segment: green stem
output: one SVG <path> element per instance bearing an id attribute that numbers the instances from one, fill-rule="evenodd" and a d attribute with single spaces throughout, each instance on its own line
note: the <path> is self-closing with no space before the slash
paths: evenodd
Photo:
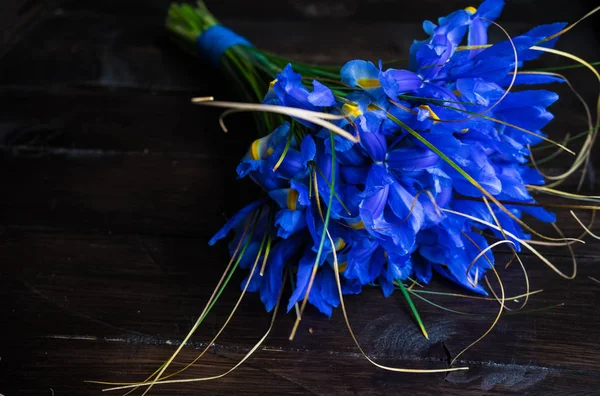
<path id="1" fill-rule="evenodd" d="M 329 195 L 328 204 L 326 215 L 324 221 L 322 235 L 320 243 L 315 262 L 315 267 L 319 265 L 320 259 L 323 249 L 326 236 L 331 213 L 331 209 L 334 197 L 333 190 L 335 186 L 335 180 L 336 176 L 335 171 L 335 143 L 334 136 L 333 132 L 330 132 L 332 165 L 331 170 L 331 191 Z M 334 247 L 331 248 L 334 249 Z"/>

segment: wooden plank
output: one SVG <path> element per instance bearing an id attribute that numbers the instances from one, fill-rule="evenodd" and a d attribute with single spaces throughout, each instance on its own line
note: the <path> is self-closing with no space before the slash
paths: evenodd
<path id="1" fill-rule="evenodd" d="M 159 365 L 186 334 L 217 281 L 226 259 L 224 247 L 206 248 L 206 238 L 191 239 L 70 233 L 64 234 L 7 230 L 4 234 L 0 254 L 3 263 L 0 296 L 6 303 L 0 306 L 0 313 L 7 323 L 0 331 L 11 334 L 11 342 L 2 345 L 2 362 L 11 367 L 2 384 L 4 392 L 19 388 L 21 394 L 33 394 L 49 388 L 67 393 L 91 392 L 99 388 L 82 382 L 91 379 L 123 381 L 139 379 Z M 372 394 L 395 394 L 401 386 L 414 388 L 417 395 L 441 390 L 450 394 L 477 394 L 487 390 L 494 394 L 517 392 L 568 394 L 575 383 L 580 394 L 591 394 L 600 383 L 598 366 L 599 308 L 596 303 L 600 286 L 586 277 L 595 273 L 595 259 L 580 259 L 580 278 L 570 282 L 560 279 L 530 257 L 525 257 L 532 285 L 547 290 L 531 299 L 531 309 L 565 302 L 564 308 L 518 316 L 504 317 L 489 336 L 462 356 L 457 364 L 473 368 L 465 373 L 424 376 L 386 373 L 369 365 L 357 352 L 350 339 L 338 309 L 329 320 L 309 308 L 294 342 L 286 340 L 294 319 L 293 314 L 279 318 L 266 344 L 241 368 L 223 380 L 187 386 L 169 386 L 155 394 L 168 394 L 187 391 L 219 393 L 264 387 L 264 393 L 286 392 L 329 394 L 345 391 Z M 366 352 L 382 364 L 416 367 L 445 367 L 447 358 L 442 344 L 454 355 L 490 325 L 491 317 L 468 317 L 451 314 L 416 301 L 431 336 L 429 343 L 419 334 L 400 293 L 384 300 L 377 289 L 367 289 L 361 295 L 347 297 L 350 319 Z M 242 305 L 231 324 L 194 374 L 199 375 L 218 374 L 235 364 L 266 330 L 269 317 L 253 294 Z M 240 273 L 181 357 L 189 361 L 220 327 L 237 297 Z M 438 297 L 434 300 L 455 309 L 476 312 L 495 312 L 496 303 Z M 511 293 L 522 289 L 520 270 L 514 267 L 502 275 Z M 431 289 L 460 291 L 446 283 L 435 279 Z M 557 259 L 557 264 L 566 268 L 569 259 Z M 71 362 L 75 353 L 78 357 L 76 366 Z"/>
<path id="2" fill-rule="evenodd" d="M 112 86 L 131 86 L 162 90 L 167 89 L 200 91 L 207 87 L 222 87 L 228 84 L 222 80 L 212 80 L 202 76 L 215 75 L 211 67 L 186 55 L 169 40 L 161 19 L 151 18 L 138 18 L 133 25 L 128 17 L 114 17 L 91 14 L 59 14 L 45 20 L 5 56 L 0 67 L 0 85 L 71 84 L 98 84 Z M 268 50 L 276 50 L 279 54 L 296 59 L 324 63 L 339 63 L 348 60 L 351 56 L 368 58 L 373 60 L 398 58 L 400 54 L 406 54 L 415 32 L 421 33 L 417 24 L 408 25 L 386 24 L 369 26 L 370 32 L 366 37 L 358 36 L 352 37 L 346 45 L 340 46 L 338 37 L 348 29 L 359 30 L 366 28 L 364 24 L 354 23 L 350 26 L 341 23 L 319 22 L 309 24 L 300 22 L 271 22 L 259 25 L 243 20 L 232 20 L 228 25 L 253 41 L 257 45 Z M 386 37 L 390 39 L 373 41 L 367 38 L 375 36 Z M 21 61 L 26 53 L 32 61 L 25 64 Z M 273 31 L 285 31 L 286 35 L 272 35 Z M 354 49 L 352 55 L 348 55 L 349 44 Z M 50 37 L 48 31 L 55 32 Z"/>
<path id="3" fill-rule="evenodd" d="M 190 239 L 138 236 L 107 236 L 99 234 L 67 234 L 15 231 L 8 229 L 0 252 L 7 265 L 3 273 L 11 287 L 15 306 L 6 305 L 5 309 L 19 308 L 12 315 L 26 315 L 31 333 L 62 332 L 76 316 L 80 334 L 90 333 L 97 336 L 136 335 L 183 338 L 219 278 L 227 260 L 224 244 L 211 248 L 206 245 L 207 238 Z M 532 359 L 541 365 L 594 370 L 597 358 L 594 343 L 597 334 L 598 308 L 593 297 L 600 293 L 600 287 L 586 276 L 593 275 L 594 259 L 585 257 L 579 261 L 579 278 L 569 282 L 558 277 L 532 256 L 523 256 L 533 286 L 547 291 L 532 298 L 530 309 L 564 303 L 566 307 L 532 314 L 504 317 L 494 333 L 464 357 L 468 360 L 490 360 L 507 363 L 512 359 Z M 376 356 L 424 358 L 434 345 L 443 341 L 454 355 L 474 339 L 474 335 L 490 325 L 493 317 L 453 315 L 416 300 L 425 322 L 430 324 L 431 342 L 424 341 L 410 318 L 402 296 L 398 293 L 383 301 L 380 291 L 374 288 L 366 288 L 361 295 L 347 297 L 350 318 L 361 339 Z M 312 308 L 294 345 L 309 350 L 321 348 L 320 343 L 326 342 L 342 351 L 352 352 L 354 348 L 349 338 L 339 339 L 346 326 L 338 309 L 329 321 Z M 243 273 L 238 275 L 200 331 L 198 340 L 209 337 L 224 320 L 238 295 Z M 251 295 L 238 312 L 232 326 L 241 329 L 256 327 L 257 317 L 267 324 L 269 317 L 255 295 Z M 432 299 L 450 307 L 470 312 L 497 312 L 497 303 L 433 296 Z M 505 272 L 498 266 L 510 295 L 524 290 L 521 271 L 515 265 Z M 49 318 L 33 314 L 44 299 L 51 311 L 61 310 L 67 321 L 56 320 L 39 326 Z M 250 346 L 257 334 L 225 332 L 221 341 Z M 293 313 L 281 321 L 272 338 L 282 343 L 286 342 L 294 317 Z M 431 290 L 451 290 L 460 293 L 460 289 L 436 277 Z M 547 350 L 566 344 L 572 349 L 558 358 Z M 554 260 L 560 268 L 568 269 L 570 259 L 558 257 Z M 572 337 L 574 328 L 587 329 L 588 337 Z M 492 348 L 498 337 L 513 348 Z M 106 296 L 107 301 L 97 300 L 99 295 Z M 434 355 L 444 361 L 444 353 Z M 314 337 L 306 330 L 313 327 L 313 333 Z M 560 316 L 569 320 L 556 321 Z M 286 343 L 284 349 L 294 347 Z"/>
<path id="4" fill-rule="evenodd" d="M 6 53 L 0 66 L 0 85 L 57 85 L 61 84 L 117 87 L 121 86 L 144 88 L 150 90 L 183 90 L 203 94 L 208 90 L 210 94 L 220 93 L 226 84 L 209 66 L 183 53 L 169 40 L 161 17 L 137 17 L 133 25 L 130 16 L 82 13 L 57 13 L 40 22 L 32 32 Z M 388 60 L 407 57 L 413 40 L 425 38 L 418 20 L 411 23 L 330 20 L 302 21 L 281 21 L 270 19 L 259 24 L 247 19 L 225 19 L 224 23 L 248 38 L 257 46 L 289 58 L 308 62 L 340 65 L 351 59 Z M 600 57 L 600 48 L 589 43 L 592 32 L 590 26 L 582 25 L 562 39 L 560 47 L 592 61 Z M 522 33 L 532 27 L 532 23 L 507 23 L 505 27 L 513 35 Z M 490 41 L 495 42 L 506 38 L 498 29 L 490 31 Z M 559 59 L 555 56 L 547 56 L 548 62 L 555 65 Z M 31 60 L 23 63 L 24 58 Z"/>
<path id="5" fill-rule="evenodd" d="M 231 184 L 235 178 L 234 163 L 200 156 L 193 158 L 174 158 L 158 155 L 116 155 L 109 157 L 78 156 L 67 152 L 64 156 L 31 158 L 26 156 L 3 161 L 0 173 L 5 186 L 11 192 L 1 195 L 0 206 L 4 225 L 50 228 L 93 229 L 103 232 L 135 232 L 159 234 L 207 235 L 216 231 L 226 218 L 224 212 L 229 215 L 249 202 L 258 190 L 251 182 Z"/>
<path id="6" fill-rule="evenodd" d="M 482 395 L 552 394 L 559 396 L 571 396 L 575 390 L 578 395 L 591 396 L 596 394 L 600 379 L 596 373 L 542 368 L 529 365 L 500 365 L 487 362 L 472 366 L 471 370 L 460 378 L 455 374 L 445 378 L 443 374 L 397 374 L 378 371 L 364 362 L 345 355 L 318 353 L 309 356 L 299 351 L 263 351 L 223 379 L 197 383 L 162 385 L 154 388 L 150 395 L 188 395 L 199 394 L 222 395 L 230 394 L 243 395 L 279 395 L 283 394 L 300 395 L 358 394 L 375 395 L 396 395 L 408 389 L 415 395 L 429 395 L 437 393 L 448 395 Z M 106 386 L 83 383 L 91 379 L 124 382 L 143 380 L 167 358 L 170 351 L 145 345 L 125 346 L 121 343 L 79 340 L 45 340 L 30 343 L 35 350 L 30 359 L 38 364 L 25 366 L 23 371 L 9 377 L 4 388 L 9 391 L 18 389 L 22 395 L 38 395 L 52 392 L 70 394 L 96 394 Z M 187 374 L 186 379 L 220 374 L 229 370 L 244 354 L 232 348 L 219 350 L 205 356 L 201 364 Z M 75 369 L 71 363 L 74 350 L 80 354 L 79 364 Z M 184 350 L 181 361 L 193 359 L 195 354 Z M 399 359 L 384 363 L 408 365 L 410 361 Z"/>
<path id="7" fill-rule="evenodd" d="M 86 150 L 66 150 L 38 151 L 33 147 L 30 152 L 4 152 L 0 176 L 6 187 L 6 192 L 0 196 L 0 211 L 4 225 L 31 228 L 92 230 L 100 232 L 206 236 L 215 232 L 225 220 L 239 209 L 261 196 L 260 188 L 247 179 L 237 181 L 235 169 L 241 154 L 233 157 L 215 157 L 205 154 L 189 155 L 148 152 L 113 152 Z M 560 226 L 567 235 L 576 236 L 582 233 L 581 228 L 566 210 L 557 211 L 561 217 Z M 536 228 L 548 235 L 556 235 L 554 230 L 547 224 L 534 223 Z M 565 203 L 555 198 L 550 199 L 539 197 L 550 203 Z M 577 212 L 585 222 L 588 218 L 586 212 Z M 570 186 L 577 182 L 577 177 L 572 177 Z"/>
<path id="8" fill-rule="evenodd" d="M 0 102 L 5 110 L 0 117 L 0 145 L 16 154 L 26 155 L 46 149 L 65 149 L 75 156 L 132 155 L 168 153 L 174 159 L 196 157 L 229 158 L 234 164 L 244 155 L 248 145 L 258 136 L 251 115 L 236 115 L 225 119 L 231 133 L 224 134 L 218 123 L 219 110 L 193 105 L 190 100 L 194 93 L 176 93 L 156 95 L 138 91 L 120 90 L 113 92 L 104 90 L 96 91 L 62 88 L 55 90 L 26 90 L 10 89 L 0 93 Z M 197 94 L 206 94 L 209 90 Z"/>
<path id="9" fill-rule="evenodd" d="M 46 0 L 15 0 L 8 2 L 4 2 L 0 7 L 0 43 L 3 47 L 0 47 L 0 57 L 16 42 L 19 40 L 22 35 L 52 9 L 57 5 L 53 2 Z"/>
<path id="10" fill-rule="evenodd" d="M 356 20 L 406 22 L 413 22 L 428 19 L 434 20 L 451 12 L 465 7 L 470 4 L 477 6 L 480 2 L 470 2 L 462 0 L 453 0 L 442 2 L 434 0 L 424 0 L 416 2 L 400 2 L 392 0 L 355 0 L 345 1 L 311 0 L 307 1 L 285 0 L 266 0 L 259 2 L 248 2 L 241 0 L 208 0 L 204 2 L 218 18 L 229 18 L 234 17 L 258 20 L 271 20 L 275 19 L 294 20 L 301 18 L 307 20 L 328 19 L 350 21 Z M 509 1 L 501 17 L 506 21 L 522 21 L 530 23 L 545 23 L 556 20 L 575 21 L 594 7 L 584 0 L 571 1 L 567 8 L 560 3 L 548 4 L 541 13 L 538 5 L 534 0 Z M 90 0 L 66 0 L 60 7 L 66 11 L 88 11 L 92 9 L 99 13 L 106 13 L 112 15 L 140 15 L 147 16 L 164 15 L 172 0 L 131 0 L 125 3 L 116 0 L 104 1 L 100 4 Z"/>
<path id="11" fill-rule="evenodd" d="M 199 68 L 192 63 L 177 63 L 177 59 L 185 55 L 168 41 L 161 21 L 136 20 L 135 25 L 124 18 L 99 17 L 92 15 L 70 16 L 59 13 L 41 21 L 31 33 L 25 37 L 4 56 L 1 68 L 2 84 L 24 84 L 29 85 L 37 83 L 56 84 L 67 81 L 71 84 L 89 82 L 112 85 L 134 85 L 152 87 L 167 84 L 185 88 L 189 81 L 203 81 L 196 77 L 205 65 Z M 157 43 L 168 51 L 164 54 L 155 47 Z M 198 83 L 194 88 L 202 87 L 203 83 Z M 24 57 L 30 61 L 23 63 Z"/>

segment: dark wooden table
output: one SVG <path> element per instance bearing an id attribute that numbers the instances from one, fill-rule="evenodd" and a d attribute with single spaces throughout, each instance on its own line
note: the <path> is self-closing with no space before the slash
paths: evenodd
<path id="1" fill-rule="evenodd" d="M 257 194 L 252 185 L 235 180 L 234 166 L 254 136 L 249 117 L 232 117 L 228 136 L 219 131 L 216 111 L 190 106 L 189 97 L 211 95 L 224 99 L 235 98 L 219 73 L 173 48 L 161 25 L 169 1 L 5 0 L 0 13 L 0 180 L 4 186 L 0 199 L 0 394 L 63 395 L 100 394 L 102 387 L 84 380 L 141 381 L 166 359 L 189 330 L 209 296 L 227 260 L 225 243 L 209 249 L 207 240 L 226 218 Z M 448 395 L 509 394 L 595 395 L 600 393 L 600 291 L 598 261 L 600 244 L 589 237 L 586 246 L 577 246 L 578 278 L 566 282 L 531 255 L 522 254 L 533 289 L 545 289 L 529 303 L 532 309 L 564 304 L 559 308 L 503 318 L 487 338 L 461 356 L 456 365 L 468 365 L 471 370 L 445 375 L 392 374 L 373 367 L 356 351 L 339 310 L 329 319 L 309 308 L 293 343 L 287 339 L 295 317 L 281 314 L 267 342 L 243 365 L 225 378 L 208 382 L 155 388 L 153 394 L 374 394 Z M 470 4 L 424 0 L 411 4 L 392 0 L 346 1 L 227 1 L 208 3 L 221 19 L 260 46 L 298 59 L 338 64 L 350 58 L 389 59 L 405 55 L 413 38 L 422 38 L 418 22 Z M 400 293 L 384 300 L 379 290 L 372 289 L 346 299 L 353 326 L 368 355 L 380 363 L 412 368 L 439 368 L 487 329 L 498 307 L 495 302 L 433 297 L 436 302 L 451 308 L 490 315 L 460 316 L 416 301 L 431 338 L 428 342 L 420 334 Z M 232 367 L 265 334 L 270 318 L 255 295 L 250 295 L 214 347 L 185 377 L 216 375 Z M 535 23 L 578 19 L 595 4 L 583 0 L 552 3 L 543 2 L 514 0 L 502 20 L 511 33 L 522 32 Z M 178 360 L 191 360 L 219 329 L 239 294 L 239 275 Z M 581 108 L 564 87 L 558 88 L 565 101 L 552 108 L 558 116 L 548 130 L 555 135 L 586 130 Z M 583 24 L 563 38 L 559 46 L 593 61 L 600 59 L 600 46 L 592 28 L 597 19 Z M 581 68 L 568 74 L 590 103 L 598 96 L 592 74 Z M 516 265 L 501 271 L 509 296 L 525 291 L 522 274 Z M 568 272 L 572 264 L 567 249 L 545 251 L 557 266 Z M 573 237 L 581 230 L 565 210 L 558 215 L 564 231 Z M 444 281 L 434 280 L 431 289 L 461 292 Z M 569 163 L 562 156 L 546 171 L 555 173 Z M 546 56 L 545 64 L 566 64 L 555 56 Z"/>

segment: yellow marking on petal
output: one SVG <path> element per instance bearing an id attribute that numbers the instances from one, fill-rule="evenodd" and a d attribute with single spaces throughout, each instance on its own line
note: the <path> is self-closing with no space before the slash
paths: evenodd
<path id="1" fill-rule="evenodd" d="M 356 81 L 357 83 L 360 87 L 365 89 L 374 88 L 380 87 L 381 85 L 378 79 L 374 79 L 364 78 L 363 79 L 359 79 Z"/>
<path id="2" fill-rule="evenodd" d="M 356 230 L 364 229 L 365 227 L 364 221 L 360 220 L 356 222 L 348 222 L 348 225 L 352 228 Z"/>
<path id="3" fill-rule="evenodd" d="M 440 120 L 440 119 L 434 111 L 427 105 L 421 105 L 417 107 L 422 110 L 427 110 L 430 114 L 430 119 L 431 117 L 434 121 L 434 123 L 435 123 Z"/>
<path id="4" fill-rule="evenodd" d="M 289 189 L 287 199 L 287 203 L 288 209 L 292 210 L 296 210 L 298 196 L 298 192 L 294 189 Z"/>
<path id="5" fill-rule="evenodd" d="M 459 131 L 461 133 L 467 133 L 469 130 L 469 128 L 465 128 Z"/>
<path id="6" fill-rule="evenodd" d="M 465 12 L 466 11 L 471 14 L 475 14 L 477 12 L 477 8 L 476 8 L 472 6 L 469 6 L 465 8 Z"/>
<path id="7" fill-rule="evenodd" d="M 274 149 L 272 148 L 268 148 L 267 152 L 266 153 L 267 156 L 270 156 L 274 151 Z"/>
<path id="8" fill-rule="evenodd" d="M 458 90 L 454 90 L 453 92 L 456 96 L 460 98 L 462 95 L 460 91 Z"/>
<path id="9" fill-rule="evenodd" d="M 358 106 L 348 104 L 344 104 L 342 107 L 342 110 L 348 115 L 352 117 L 357 117 L 361 115 L 362 114 Z"/>
<path id="10" fill-rule="evenodd" d="M 338 271 L 339 273 L 343 273 L 347 268 L 348 262 L 345 262 L 341 263 L 338 267 Z"/>
<path id="11" fill-rule="evenodd" d="M 256 139 L 252 144 L 250 150 L 250 155 L 253 160 L 259 160 L 260 158 L 260 152 L 259 148 L 260 144 L 260 139 Z"/>
<path id="12" fill-rule="evenodd" d="M 341 238 L 339 238 L 335 245 L 336 249 L 336 251 L 340 251 L 346 247 L 346 245 L 345 241 Z"/>
<path id="13" fill-rule="evenodd" d="M 279 80 L 276 79 L 272 80 L 269 84 L 269 88 L 273 88 L 275 84 L 276 82 L 277 84 L 277 81 Z"/>

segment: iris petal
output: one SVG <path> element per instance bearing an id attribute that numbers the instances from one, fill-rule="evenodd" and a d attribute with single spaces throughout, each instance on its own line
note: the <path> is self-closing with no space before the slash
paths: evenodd
<path id="1" fill-rule="evenodd" d="M 379 79 L 386 94 L 391 98 L 395 100 L 398 98 L 398 95 L 413 91 L 419 88 L 423 85 L 423 81 L 419 75 L 413 72 L 407 70 L 389 69 L 381 73 Z"/>
<path id="2" fill-rule="evenodd" d="M 342 82 L 352 87 L 360 87 L 364 89 L 373 88 L 379 85 L 374 83 L 379 81 L 379 71 L 375 65 L 371 62 L 360 60 L 354 60 L 346 63 L 342 68 L 340 72 Z"/>
<path id="3" fill-rule="evenodd" d="M 439 156 L 430 150 L 425 148 L 414 147 L 412 148 L 403 148 L 392 150 L 387 153 L 385 161 L 390 169 L 400 171 L 415 171 L 430 168 L 436 165 L 440 160 Z"/>
<path id="4" fill-rule="evenodd" d="M 314 89 L 308 96 L 308 101 L 313 105 L 319 107 L 327 107 L 334 106 L 336 103 L 334 95 L 331 89 L 316 80 L 313 80 L 313 85 Z"/>
<path id="5" fill-rule="evenodd" d="M 266 199 L 262 199 L 253 202 L 240 210 L 229 219 L 225 224 L 209 241 L 209 245 L 213 245 L 219 240 L 225 237 L 231 230 L 239 225 L 248 218 L 248 216 L 256 210 L 261 206 L 266 203 Z"/>

